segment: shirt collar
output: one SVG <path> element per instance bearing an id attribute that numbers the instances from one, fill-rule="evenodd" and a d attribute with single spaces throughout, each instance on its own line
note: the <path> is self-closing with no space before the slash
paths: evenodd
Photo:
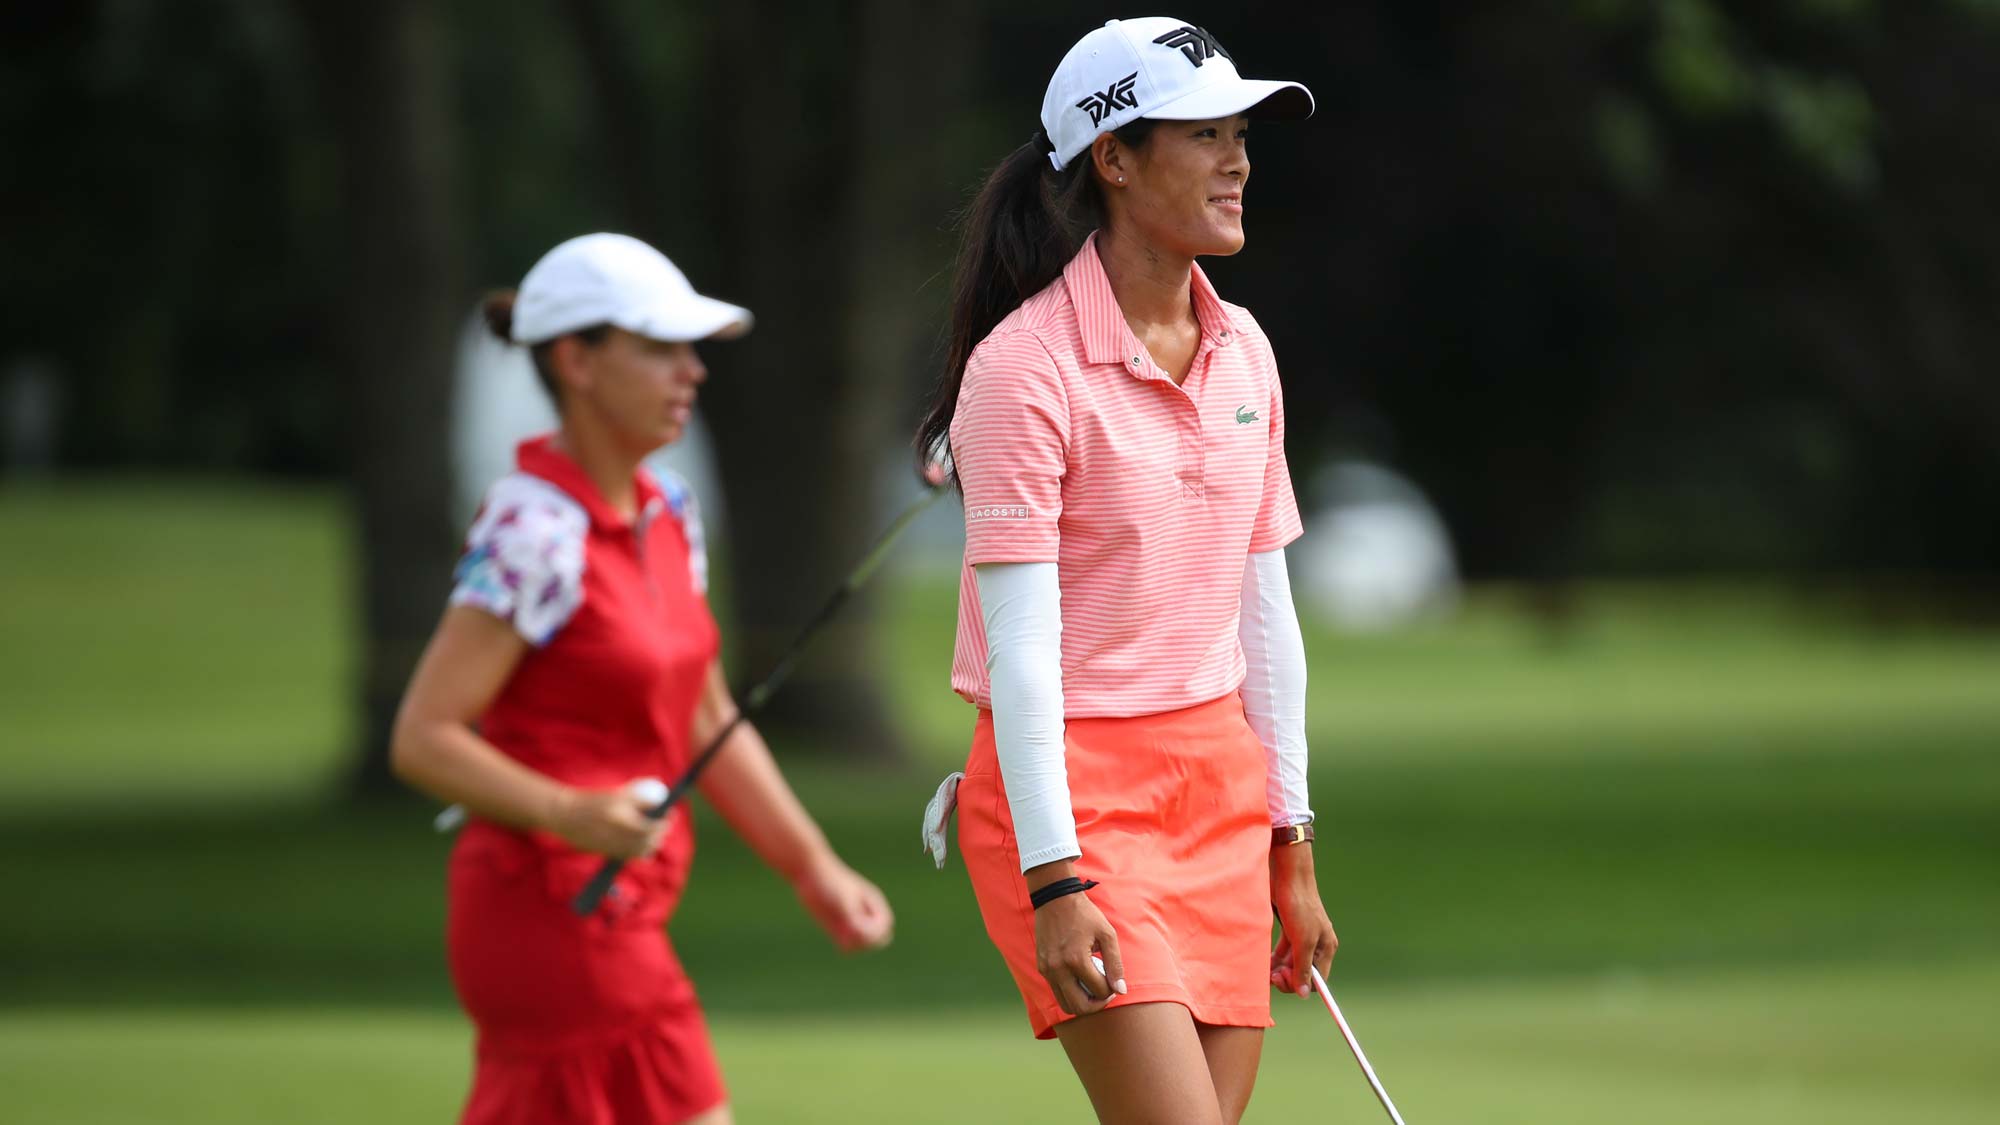
<path id="1" fill-rule="evenodd" d="M 1077 317 L 1087 361 L 1129 366 L 1129 361 L 1143 351 L 1120 310 L 1097 251 L 1095 231 L 1065 268 L 1063 277 Z M 1203 270 L 1196 264 L 1191 266 L 1191 291 L 1195 314 L 1202 330 L 1203 348 L 1228 346 L 1241 331 L 1231 311 L 1220 299 Z"/>
<path id="2" fill-rule="evenodd" d="M 595 483 L 575 460 L 554 445 L 554 434 L 543 434 L 520 442 L 517 447 L 517 465 L 520 470 L 550 483 L 571 497 L 586 510 L 594 526 L 607 530 L 624 530 L 634 526 L 634 521 L 625 519 L 606 502 Z M 643 527 L 665 506 L 665 498 L 656 480 L 642 467 L 635 474 L 635 486 L 639 509 L 637 524 Z"/>

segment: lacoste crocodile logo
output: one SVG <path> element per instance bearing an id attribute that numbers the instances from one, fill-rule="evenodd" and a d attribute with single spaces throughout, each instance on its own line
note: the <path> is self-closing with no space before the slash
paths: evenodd
<path id="1" fill-rule="evenodd" d="M 1246 425 L 1259 421 L 1259 415 L 1257 411 L 1248 409 L 1247 405 L 1238 407 L 1235 414 L 1235 422 Z"/>

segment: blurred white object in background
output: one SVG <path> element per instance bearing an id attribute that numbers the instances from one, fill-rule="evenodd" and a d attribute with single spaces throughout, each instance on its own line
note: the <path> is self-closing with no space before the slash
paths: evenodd
<path id="1" fill-rule="evenodd" d="M 493 337 L 476 311 L 467 321 L 461 333 L 455 380 L 451 438 L 455 510 L 460 526 L 468 526 L 488 485 L 514 468 L 515 446 L 521 439 L 556 428 L 557 414 L 537 379 L 527 349 L 505 345 Z M 680 440 L 649 457 L 647 464 L 656 470 L 669 469 L 687 481 L 697 497 L 711 552 L 723 532 L 723 502 L 710 437 L 698 407 Z"/>
<path id="2" fill-rule="evenodd" d="M 1306 535 L 1287 551 L 1296 595 L 1318 617 L 1343 630 L 1382 631 L 1449 614 L 1458 602 L 1459 580 L 1450 536 L 1438 513 L 1415 483 L 1379 465 L 1360 461 L 1337 461 L 1318 472 L 1301 492 L 1318 506 L 1305 515 Z"/>
<path id="3" fill-rule="evenodd" d="M 47 472 L 54 467 L 64 399 L 60 376 L 53 362 L 41 356 L 25 355 L 12 360 L 0 381 L 0 449 L 7 473 L 18 475 Z"/>

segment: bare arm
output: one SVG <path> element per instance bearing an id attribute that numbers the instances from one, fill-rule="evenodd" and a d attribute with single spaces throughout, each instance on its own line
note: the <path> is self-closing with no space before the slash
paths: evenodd
<path id="1" fill-rule="evenodd" d="M 766 743 L 752 724 L 740 723 L 698 784 L 699 790 L 762 861 L 792 884 L 807 909 L 843 950 L 886 945 L 894 922 L 886 899 L 876 887 L 844 864 L 782 775 Z M 718 662 L 712 663 L 693 725 L 693 746 L 703 749 L 739 712 Z"/>
<path id="2" fill-rule="evenodd" d="M 529 648 L 508 624 L 487 613 L 462 606 L 447 610 L 423 655 L 399 710 L 392 736 L 391 763 L 397 775 L 412 786 L 443 801 L 459 803 L 481 817 L 523 829 L 548 826 L 562 786 L 502 753 L 478 735 L 470 726 L 491 703 Z"/>
<path id="3" fill-rule="evenodd" d="M 471 726 L 500 692 L 529 647 L 508 623 L 479 609 L 456 605 L 446 611 L 412 678 L 392 731 L 391 764 L 398 778 L 443 801 L 459 803 L 482 818 L 519 828 L 551 830 L 582 849 L 625 858 L 646 854 L 658 843 L 658 827 L 644 818 L 641 804 L 623 790 L 584 792 L 562 784 L 509 757 L 477 734 Z"/>
<path id="4" fill-rule="evenodd" d="M 761 734 L 747 721 L 737 725 L 726 744 L 697 785 L 700 791 L 765 864 L 792 882 L 815 864 L 835 858 L 829 842 L 784 779 Z M 704 749 L 719 731 L 737 715 L 738 709 L 718 662 L 712 662 L 694 720 L 692 746 Z"/>

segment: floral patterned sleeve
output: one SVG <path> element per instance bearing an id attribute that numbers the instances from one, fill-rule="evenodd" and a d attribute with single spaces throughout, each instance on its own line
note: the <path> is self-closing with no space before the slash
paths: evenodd
<path id="1" fill-rule="evenodd" d="M 581 605 L 588 517 L 574 501 L 548 484 L 518 474 L 501 479 L 490 489 L 469 534 L 455 573 L 449 604 L 480 609 L 510 624 L 529 644 L 539 647 L 548 643 Z"/>
<path id="2" fill-rule="evenodd" d="M 689 550 L 689 563 L 696 591 L 705 596 L 708 592 L 708 559 L 705 540 L 705 530 L 696 494 L 685 479 L 673 472 L 661 469 L 655 475 L 669 509 L 681 525 Z"/>

